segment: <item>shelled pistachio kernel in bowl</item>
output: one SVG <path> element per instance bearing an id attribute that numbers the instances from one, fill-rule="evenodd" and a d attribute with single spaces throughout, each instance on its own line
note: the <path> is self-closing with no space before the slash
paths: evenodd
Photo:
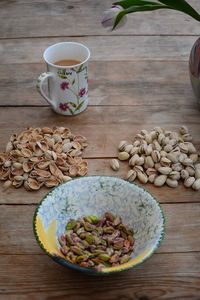
<path id="1" fill-rule="evenodd" d="M 141 263 L 153 254 L 158 247 L 164 235 L 164 218 L 163 213 L 156 199 L 141 187 L 118 178 L 106 176 L 87 176 L 89 177 L 78 178 L 62 184 L 46 195 L 36 209 L 34 216 L 34 231 L 36 239 L 43 250 L 53 259 L 60 264 L 74 269 L 92 274 L 111 274 L 115 272 L 119 272 L 133 267 Z M 121 216 L 127 226 L 133 229 L 135 241 L 134 248 L 130 261 L 119 266 L 110 267 L 106 267 L 100 270 L 91 269 L 80 266 L 76 264 L 70 263 L 60 251 L 58 239 L 64 231 L 67 222 L 71 219 L 77 219 L 84 215 L 92 215 L 101 216 L 106 211 L 111 211 L 113 214 Z"/>

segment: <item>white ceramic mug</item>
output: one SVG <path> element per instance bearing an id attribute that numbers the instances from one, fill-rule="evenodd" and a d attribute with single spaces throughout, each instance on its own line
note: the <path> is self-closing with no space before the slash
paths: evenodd
<path id="1" fill-rule="evenodd" d="M 88 104 L 88 61 L 90 57 L 90 53 L 89 49 L 85 46 L 79 43 L 73 42 L 64 42 L 55 44 L 47 48 L 44 52 L 43 57 L 47 65 L 47 72 L 43 73 L 38 77 L 37 82 L 37 88 L 39 92 L 50 105 L 52 106 L 53 110 L 60 114 L 65 115 L 75 115 L 80 113 L 86 109 Z M 75 65 L 65 66 L 55 65 L 55 61 L 66 60 L 76 60 L 81 62 Z M 44 83 L 48 80 L 48 95 L 46 94 L 44 88 Z"/>

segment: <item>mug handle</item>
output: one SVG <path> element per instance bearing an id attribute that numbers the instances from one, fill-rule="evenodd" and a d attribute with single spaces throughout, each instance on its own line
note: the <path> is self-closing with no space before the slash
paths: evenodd
<path id="1" fill-rule="evenodd" d="M 53 106 L 53 108 L 56 108 L 56 103 L 45 94 L 43 87 L 44 84 L 47 79 L 50 78 L 54 77 L 54 74 L 49 72 L 45 72 L 40 74 L 37 80 L 36 86 L 38 91 L 41 95 L 49 104 Z"/>

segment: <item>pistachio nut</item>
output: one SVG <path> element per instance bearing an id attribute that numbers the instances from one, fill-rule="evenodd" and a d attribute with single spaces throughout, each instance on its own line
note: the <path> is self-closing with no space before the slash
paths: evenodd
<path id="1" fill-rule="evenodd" d="M 124 151 L 130 154 L 133 148 L 134 148 L 132 144 L 129 144 L 124 147 Z"/>
<path id="2" fill-rule="evenodd" d="M 161 150 L 160 153 L 161 157 L 164 158 L 167 156 L 167 152 L 163 150 Z"/>
<path id="3" fill-rule="evenodd" d="M 152 158 L 155 163 L 159 162 L 161 157 L 160 158 L 160 154 L 159 151 L 155 150 L 153 150 L 151 154 Z"/>
<path id="4" fill-rule="evenodd" d="M 158 169 L 159 173 L 164 174 L 162 175 L 167 175 L 173 170 L 169 167 L 159 167 Z"/>
<path id="5" fill-rule="evenodd" d="M 118 147 L 119 151 L 124 151 L 126 145 L 127 147 L 128 143 L 128 142 L 124 140 L 120 142 Z"/>
<path id="6" fill-rule="evenodd" d="M 188 153 L 188 148 L 186 144 L 184 143 L 180 143 L 179 146 L 181 152 L 184 153 Z"/>
<path id="7" fill-rule="evenodd" d="M 129 182 L 132 182 L 136 179 L 137 175 L 136 171 L 134 170 L 129 170 L 126 178 Z"/>
<path id="8" fill-rule="evenodd" d="M 169 178 L 172 180 L 179 180 L 181 176 L 180 173 L 181 172 L 175 171 L 171 171 L 169 174 Z"/>
<path id="9" fill-rule="evenodd" d="M 171 153 L 168 153 L 166 157 L 173 163 L 177 163 L 179 159 L 179 153 L 169 152 Z"/>
<path id="10" fill-rule="evenodd" d="M 189 165 L 191 166 L 188 166 L 185 168 L 188 172 L 190 176 L 193 176 L 195 173 L 195 167 L 193 165 Z"/>
<path id="11" fill-rule="evenodd" d="M 171 163 L 171 161 L 166 157 L 161 157 L 160 163 L 162 167 L 169 167 Z M 167 156 L 167 153 L 166 154 Z"/>
<path id="12" fill-rule="evenodd" d="M 130 154 L 124 151 L 123 152 L 119 152 L 118 157 L 118 159 L 122 161 L 127 160 L 129 159 L 130 155 Z"/>
<path id="13" fill-rule="evenodd" d="M 154 183 L 155 186 L 160 187 L 164 185 L 167 179 L 167 176 L 165 175 L 159 175 L 159 176 L 155 178 Z"/>
<path id="14" fill-rule="evenodd" d="M 195 177 L 187 177 L 189 178 L 185 179 L 184 184 L 184 186 L 188 188 L 192 186 L 193 185 L 195 181 Z"/>
<path id="15" fill-rule="evenodd" d="M 119 169 L 119 161 L 116 159 L 112 159 L 110 162 L 110 164 L 111 168 L 115 171 L 118 171 Z"/>
<path id="16" fill-rule="evenodd" d="M 140 182 L 144 184 L 148 182 L 148 178 L 146 174 L 142 172 L 139 171 L 137 174 L 137 176 Z"/>
<path id="17" fill-rule="evenodd" d="M 195 169 L 195 179 L 199 179 L 200 177 L 200 169 Z"/>
<path id="18" fill-rule="evenodd" d="M 182 134 L 182 139 L 186 142 L 188 142 L 192 141 L 192 136 L 188 133 L 183 135 Z"/>
<path id="19" fill-rule="evenodd" d="M 188 171 L 184 169 L 180 171 L 182 172 L 180 173 L 181 177 L 181 178 L 185 180 L 186 179 L 190 176 Z"/>
<path id="20" fill-rule="evenodd" d="M 193 162 L 193 163 L 197 162 L 198 158 L 198 154 L 197 153 L 193 153 L 189 155 L 189 157 Z"/>
<path id="21" fill-rule="evenodd" d="M 169 187 L 176 188 L 178 185 L 178 181 L 176 180 L 172 180 L 174 179 L 167 178 L 166 183 Z"/>
<path id="22" fill-rule="evenodd" d="M 154 166 L 154 162 L 151 156 L 146 156 L 145 159 L 145 164 L 147 167 L 148 168 L 153 168 Z"/>
<path id="23" fill-rule="evenodd" d="M 199 179 L 195 179 L 197 180 L 193 183 L 192 188 L 195 190 L 199 190 L 200 188 L 200 178 L 197 178 Z"/>
<path id="24" fill-rule="evenodd" d="M 189 132 L 188 128 L 184 125 L 182 125 L 179 129 L 179 131 L 181 135 L 188 134 Z"/>
<path id="25" fill-rule="evenodd" d="M 155 179 L 157 176 L 156 174 L 152 174 L 148 177 L 148 181 L 151 183 L 154 183 Z"/>

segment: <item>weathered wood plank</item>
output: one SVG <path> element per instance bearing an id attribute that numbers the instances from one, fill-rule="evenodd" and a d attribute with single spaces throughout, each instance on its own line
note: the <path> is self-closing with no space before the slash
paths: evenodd
<path id="1" fill-rule="evenodd" d="M 134 269 L 128 271 L 117 275 L 108 277 L 106 276 L 99 278 L 85 275 L 68 269 L 58 265 L 45 256 L 31 255 L 0 255 L 0 262 L 1 266 L 0 271 L 1 282 L 0 293 L 0 299 L 23 299 L 55 299 L 86 300 L 94 298 L 100 300 L 106 299 L 110 300 L 119 299 L 128 299 L 138 300 L 147 299 L 152 300 L 156 298 L 162 300 L 185 299 L 198 300 L 200 292 L 200 267 L 199 265 L 200 253 L 178 253 L 176 254 L 156 254 L 143 264 Z"/>
<path id="2" fill-rule="evenodd" d="M 165 238 L 158 249 L 156 253 L 188 252 L 193 251 L 200 251 L 199 221 L 200 207 L 198 203 L 189 203 L 187 204 L 163 204 L 162 206 L 166 219 L 166 233 Z M 26 205 L 0 205 L 0 218 L 1 222 L 0 233 L 1 238 L 0 243 L 0 254 L 21 254 L 19 255 L 28 254 L 44 254 L 37 244 L 33 235 L 32 220 L 35 208 L 35 205 L 28 206 Z"/>
<path id="3" fill-rule="evenodd" d="M 163 11 L 140 13 L 129 16 L 127 24 L 122 28 L 113 32 L 107 32 L 101 25 L 101 18 L 104 10 L 109 8 L 113 1 L 109 1 L 103 0 L 99 1 L 89 0 L 82 1 L 78 0 L 68 1 L 59 1 L 55 0 L 47 1 L 11 1 L 1 0 L 0 5 L 0 12 L 1 18 L 0 25 L 0 37 L 7 38 L 26 37 L 51 36 L 102 35 L 107 35 L 112 34 L 116 35 L 135 34 L 147 35 L 158 34 L 199 34 L 199 26 L 197 22 L 188 16 L 174 11 Z M 198 0 L 191 0 L 190 3 L 200 12 L 200 5 Z"/>
<path id="4" fill-rule="evenodd" d="M 170 105 L 176 103 L 176 105 L 190 105 L 196 102 L 190 83 L 188 71 L 188 63 L 180 61 L 172 63 L 168 61 L 145 61 L 109 61 L 105 63 L 98 61 L 91 61 L 89 71 L 89 87 L 90 105 L 153 105 Z M 47 101 L 46 103 L 36 90 L 35 83 L 37 76 L 45 70 L 45 64 L 17 64 L 0 65 L 0 106 L 34 105 L 43 106 L 48 106 Z"/>
<path id="5" fill-rule="evenodd" d="M 188 61 L 189 53 L 194 42 L 197 38 L 197 36 L 173 36 L 136 36 L 132 37 L 128 36 L 106 36 L 103 37 L 99 36 L 92 37 L 91 35 L 87 37 L 68 37 L 46 38 L 22 39 L 5 39 L 1 40 L 0 59 L 0 64 L 38 63 L 42 61 L 42 54 L 45 49 L 52 44 L 64 41 L 77 41 L 83 43 L 90 48 L 92 56 L 91 55 L 91 60 L 96 61 L 109 61 L 113 60 L 120 61 L 144 61 L 149 60 L 166 61 Z"/>
<path id="6" fill-rule="evenodd" d="M 158 199 L 160 203 L 190 203 L 199 202 L 199 192 L 194 191 L 191 189 L 186 189 L 181 183 L 176 189 L 172 189 L 166 186 L 161 188 L 155 187 L 150 183 L 143 186 Z M 3 182 L 0 182 L 0 204 L 37 204 L 45 196 L 49 189 L 43 188 L 36 192 L 28 192 L 22 188 L 18 189 L 11 188 L 5 191 L 3 189 Z M 89 170 L 88 175 L 100 175 L 115 176 L 121 178 L 125 178 L 128 170 L 128 166 L 127 163 L 121 163 L 120 170 L 117 172 L 111 170 L 109 163 L 109 159 L 87 159 L 89 166 Z M 137 181 L 136 182 L 137 184 L 141 184 Z"/>

